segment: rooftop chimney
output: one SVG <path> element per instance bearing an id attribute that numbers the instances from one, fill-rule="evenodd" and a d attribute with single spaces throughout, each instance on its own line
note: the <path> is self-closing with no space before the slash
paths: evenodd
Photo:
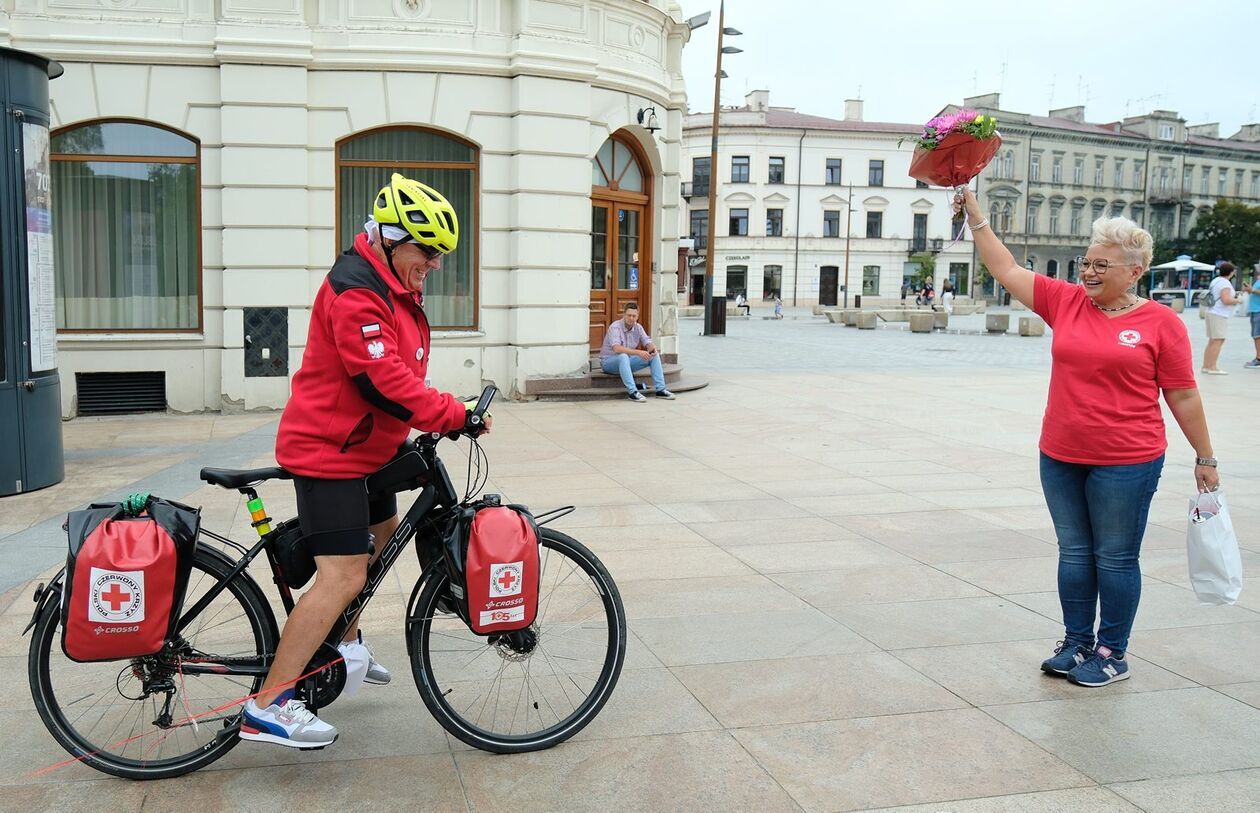
<path id="1" fill-rule="evenodd" d="M 991 93 L 983 95 L 963 98 L 963 108 L 980 109 L 1000 109 L 999 99 L 1000 93 Z"/>
<path id="2" fill-rule="evenodd" d="M 845 106 L 844 120 L 849 121 L 863 121 L 863 101 L 859 99 L 846 99 Z"/>
<path id="3" fill-rule="evenodd" d="M 1048 115 L 1052 118 L 1064 119 L 1082 124 L 1085 120 L 1085 105 L 1075 106 L 1050 110 Z"/>
<path id="4" fill-rule="evenodd" d="M 1252 123 L 1248 124 L 1244 124 L 1239 131 L 1230 137 L 1230 140 L 1249 142 L 1260 142 L 1260 123 Z"/>
<path id="5" fill-rule="evenodd" d="M 769 90 L 754 90 L 747 93 L 745 98 L 746 104 L 751 111 L 766 111 L 769 107 Z"/>

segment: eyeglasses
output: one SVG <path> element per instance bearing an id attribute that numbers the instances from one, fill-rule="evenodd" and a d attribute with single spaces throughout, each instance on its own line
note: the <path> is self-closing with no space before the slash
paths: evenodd
<path id="1" fill-rule="evenodd" d="M 1110 268 L 1114 267 L 1121 268 L 1136 265 L 1131 263 L 1115 263 L 1105 259 L 1092 260 L 1085 257 L 1077 257 L 1077 268 L 1082 271 L 1093 270 L 1098 274 L 1105 274 Z"/>

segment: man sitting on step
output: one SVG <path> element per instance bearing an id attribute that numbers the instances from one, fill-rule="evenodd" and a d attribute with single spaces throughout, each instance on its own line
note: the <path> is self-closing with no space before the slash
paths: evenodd
<path id="1" fill-rule="evenodd" d="M 638 390 L 635 384 L 633 373 L 646 367 L 650 369 L 656 396 L 670 400 L 676 397 L 666 388 L 661 360 L 657 349 L 638 321 L 639 315 L 637 303 L 629 303 L 625 306 L 623 317 L 613 322 L 607 330 L 600 353 L 601 369 L 609 375 L 619 374 L 631 400 L 642 403 L 647 400 Z"/>

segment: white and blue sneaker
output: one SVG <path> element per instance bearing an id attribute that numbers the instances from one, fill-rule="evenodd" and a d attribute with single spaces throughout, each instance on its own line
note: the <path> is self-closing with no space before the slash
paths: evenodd
<path id="1" fill-rule="evenodd" d="M 1070 670 L 1067 675 L 1067 679 L 1074 684 L 1087 687 L 1100 687 L 1129 677 L 1129 666 L 1123 654 L 1116 656 L 1110 648 L 1099 644 L 1094 651 L 1093 656 L 1080 665 Z"/>
<path id="2" fill-rule="evenodd" d="M 335 727 L 322 721 L 300 701 L 295 699 L 293 690 L 286 690 L 270 706 L 260 710 L 252 697 L 247 701 L 243 711 L 239 735 L 242 740 L 271 743 L 304 750 L 324 748 L 337 740 L 338 733 Z"/>
<path id="3" fill-rule="evenodd" d="M 1094 655 L 1091 646 L 1072 642 L 1067 639 L 1056 643 L 1055 654 L 1041 664 L 1042 671 L 1048 674 L 1059 676 L 1067 676 L 1072 669 L 1080 665 Z"/>
<path id="4" fill-rule="evenodd" d="M 377 661 L 371 651 L 364 643 L 361 629 L 358 633 L 357 642 L 367 651 L 368 661 L 366 673 L 363 679 L 364 683 L 376 685 L 386 685 L 391 681 L 392 676 L 388 669 Z M 339 646 L 339 651 L 343 652 L 348 643 L 353 644 L 354 642 L 342 642 Z"/>

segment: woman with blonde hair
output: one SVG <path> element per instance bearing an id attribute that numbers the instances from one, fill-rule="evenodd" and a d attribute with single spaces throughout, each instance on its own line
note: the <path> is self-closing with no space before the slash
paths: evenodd
<path id="1" fill-rule="evenodd" d="M 1130 677 L 1126 652 L 1140 596 L 1139 554 L 1151 502 L 1163 467 L 1167 440 L 1159 399 L 1161 394 L 1196 455 L 1194 475 L 1198 490 L 1215 490 L 1220 483 L 1203 408 L 1194 378 L 1191 347 L 1184 323 L 1173 310 L 1137 296 L 1132 289 L 1151 262 L 1153 241 L 1149 233 L 1125 218 L 1101 218 L 1094 223 L 1090 246 L 1078 263 L 1079 285 L 1045 277 L 1022 267 L 994 234 L 970 189 L 955 199 L 965 210 L 981 259 L 997 281 L 1053 328 L 1051 378 L 1039 445 L 1041 482 L 1059 545 L 1058 588 L 1065 632 L 1053 655 L 1041 664 L 1042 670 L 1083 686 L 1101 686 Z"/>

